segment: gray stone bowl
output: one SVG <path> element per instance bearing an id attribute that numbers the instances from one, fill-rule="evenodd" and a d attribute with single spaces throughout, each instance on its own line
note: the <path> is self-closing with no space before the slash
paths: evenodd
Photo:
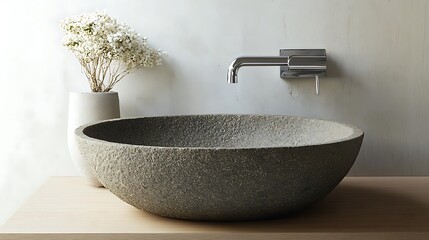
<path id="1" fill-rule="evenodd" d="M 300 209 L 326 196 L 343 178 L 347 174 L 357 157 L 363 138 L 363 131 L 353 126 L 329 121 L 286 116 L 242 115 L 189 115 L 110 120 L 80 127 L 75 132 L 79 149 L 90 168 L 101 183 L 120 199 L 140 209 L 162 216 L 182 219 L 220 221 L 255 220 L 283 216 Z"/>

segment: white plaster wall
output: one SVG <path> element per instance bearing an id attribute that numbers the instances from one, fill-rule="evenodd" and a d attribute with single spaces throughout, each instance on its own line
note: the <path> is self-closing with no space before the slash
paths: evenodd
<path id="1" fill-rule="evenodd" d="M 154 46 L 165 49 L 169 54 L 164 66 L 134 73 L 117 85 L 115 90 L 119 92 L 123 116 L 210 113 L 250 113 L 300 115 L 334 120 L 354 124 L 362 128 L 366 133 L 361 152 L 350 174 L 357 175 L 429 175 L 429 131 L 426 126 L 429 118 L 429 31 L 428 0 L 270 0 L 95 0 L 91 1 L 81 0 L 66 1 L 50 0 L 2 0 L 0 7 L 0 224 L 50 175 L 76 175 L 67 152 L 66 138 L 67 98 L 69 90 L 87 90 L 86 81 L 75 58 L 60 44 L 62 35 L 58 27 L 60 19 L 96 9 L 106 9 L 109 14 L 127 23 L 147 37 Z M 275 67 L 240 69 L 239 85 L 227 85 L 226 80 L 227 65 L 236 57 L 243 55 L 277 55 L 280 48 L 326 48 L 329 61 L 328 77 L 321 79 L 321 96 L 314 95 L 314 79 L 305 79 L 285 81 L 279 78 L 279 69 Z"/>

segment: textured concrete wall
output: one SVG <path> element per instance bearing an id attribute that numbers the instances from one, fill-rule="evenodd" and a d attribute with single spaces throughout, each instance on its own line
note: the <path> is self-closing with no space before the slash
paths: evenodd
<path id="1" fill-rule="evenodd" d="M 356 175 L 429 175 L 429 135 L 426 127 L 429 117 L 429 67 L 429 30 L 428 1 L 420 0 L 277 0 L 174 0 L 96 1 L 76 0 L 70 1 L 46 0 L 24 1 L 11 0 L 0 2 L 0 43 L 1 49 L 0 74 L 0 223 L 50 175 L 65 175 L 76 174 L 67 152 L 66 137 L 67 97 L 69 90 L 87 90 L 86 81 L 75 58 L 60 43 L 62 35 L 58 26 L 62 18 L 97 9 L 106 9 L 108 13 L 125 22 L 147 37 L 152 44 L 170 53 L 163 67 L 137 72 L 122 81 L 115 89 L 120 95 L 123 116 L 207 113 L 253 113 L 299 115 L 335 120 L 354 124 L 362 128 L 366 134 L 361 152 L 351 174 Z M 321 96 L 314 95 L 314 79 L 304 79 L 285 81 L 279 78 L 279 69 L 275 67 L 241 69 L 239 85 L 226 85 L 226 71 L 231 60 L 241 55 L 277 55 L 280 48 L 326 48 L 329 61 L 328 77 L 321 79 Z"/>

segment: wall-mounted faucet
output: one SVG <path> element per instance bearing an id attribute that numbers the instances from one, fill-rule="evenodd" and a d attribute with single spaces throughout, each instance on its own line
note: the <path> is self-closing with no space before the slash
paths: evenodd
<path id="1" fill-rule="evenodd" d="M 247 66 L 280 66 L 280 78 L 294 78 L 315 77 L 316 81 L 316 94 L 319 94 L 319 76 L 326 76 L 326 49 L 280 49 L 280 56 L 246 56 L 235 59 L 229 66 L 227 78 L 228 83 L 238 83 L 238 71 L 240 67 Z"/>

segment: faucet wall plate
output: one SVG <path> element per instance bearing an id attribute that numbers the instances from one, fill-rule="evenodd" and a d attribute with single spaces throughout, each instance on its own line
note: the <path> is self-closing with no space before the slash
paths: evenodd
<path id="1" fill-rule="evenodd" d="M 285 79 L 286 78 L 301 78 L 305 77 L 326 76 L 326 49 L 280 49 L 280 56 L 284 56 L 288 57 L 288 64 L 280 67 L 280 77 Z"/>

